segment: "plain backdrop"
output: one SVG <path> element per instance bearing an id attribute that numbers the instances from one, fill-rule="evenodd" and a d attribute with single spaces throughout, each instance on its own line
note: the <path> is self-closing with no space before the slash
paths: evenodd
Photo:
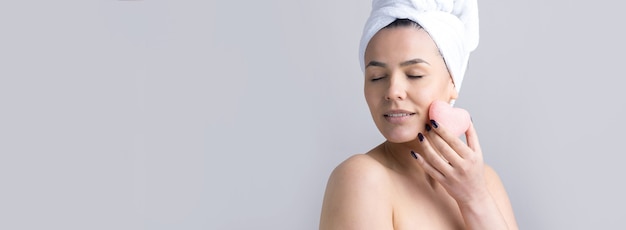
<path id="1" fill-rule="evenodd" d="M 352 155 L 365 152 L 384 140 L 373 124 L 363 96 L 361 71 L 358 62 L 358 42 L 371 5 L 366 0 L 167 1 L 78 0 L 74 1 L 1 1 L 0 6 L 0 229 L 317 229 L 326 180 L 335 166 Z M 473 53 L 457 106 L 470 110 L 479 134 L 486 162 L 498 171 L 508 191 L 521 229 L 619 229 L 626 218 L 624 135 L 626 111 L 623 73 L 626 49 L 622 22 L 626 21 L 620 1 L 544 0 L 512 1 L 483 0 L 479 1 L 481 41 L 477 51 Z"/>

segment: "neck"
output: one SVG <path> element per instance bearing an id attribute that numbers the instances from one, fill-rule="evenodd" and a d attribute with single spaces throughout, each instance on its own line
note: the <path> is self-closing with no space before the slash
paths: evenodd
<path id="1" fill-rule="evenodd" d="M 418 180 L 426 180 L 433 188 L 435 185 L 435 180 L 431 177 L 424 171 L 415 158 L 414 159 L 410 153 L 412 149 L 414 151 L 417 153 L 422 153 L 423 149 L 422 145 L 416 141 L 414 141 L 403 143 L 393 143 L 386 140 L 382 145 L 384 156 L 390 164 L 390 167 L 399 173 Z"/>
<path id="2" fill-rule="evenodd" d="M 393 143 L 386 140 L 382 145 L 384 152 L 385 157 L 389 160 L 400 169 L 405 169 L 413 172 L 416 168 L 421 170 L 421 168 L 416 161 L 412 156 L 410 152 L 414 151 L 417 153 L 421 153 L 423 149 L 422 145 L 416 141 L 412 141 L 403 143 Z"/>

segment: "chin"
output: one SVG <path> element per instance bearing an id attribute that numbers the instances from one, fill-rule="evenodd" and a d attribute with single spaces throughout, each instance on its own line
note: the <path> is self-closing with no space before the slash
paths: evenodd
<path id="1" fill-rule="evenodd" d="M 399 130 L 395 129 L 397 130 L 392 130 L 385 132 L 381 132 L 381 133 L 385 138 L 388 141 L 392 143 L 404 143 L 412 141 L 416 139 L 418 134 L 418 130 L 417 129 L 407 130 Z"/>

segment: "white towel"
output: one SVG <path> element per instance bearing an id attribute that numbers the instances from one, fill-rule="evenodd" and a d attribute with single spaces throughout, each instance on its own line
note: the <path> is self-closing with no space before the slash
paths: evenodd
<path id="1" fill-rule="evenodd" d="M 359 53 L 361 69 L 365 70 L 364 56 L 366 47 L 371 39 L 377 32 L 397 19 L 408 19 L 418 23 L 426 30 L 437 45 L 445 61 L 449 71 L 453 79 L 457 92 L 459 92 L 467 66 L 470 52 L 476 49 L 479 38 L 478 17 L 477 0 L 373 0 L 372 5 L 372 12 L 366 23 L 361 40 Z"/>

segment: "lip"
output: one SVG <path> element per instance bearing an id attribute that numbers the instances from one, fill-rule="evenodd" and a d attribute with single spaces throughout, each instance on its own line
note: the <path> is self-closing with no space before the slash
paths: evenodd
<path id="1" fill-rule="evenodd" d="M 400 124 L 412 117 L 417 113 L 413 112 L 412 112 L 404 110 L 392 110 L 385 112 L 383 115 L 386 120 L 391 123 L 398 124 Z"/>

